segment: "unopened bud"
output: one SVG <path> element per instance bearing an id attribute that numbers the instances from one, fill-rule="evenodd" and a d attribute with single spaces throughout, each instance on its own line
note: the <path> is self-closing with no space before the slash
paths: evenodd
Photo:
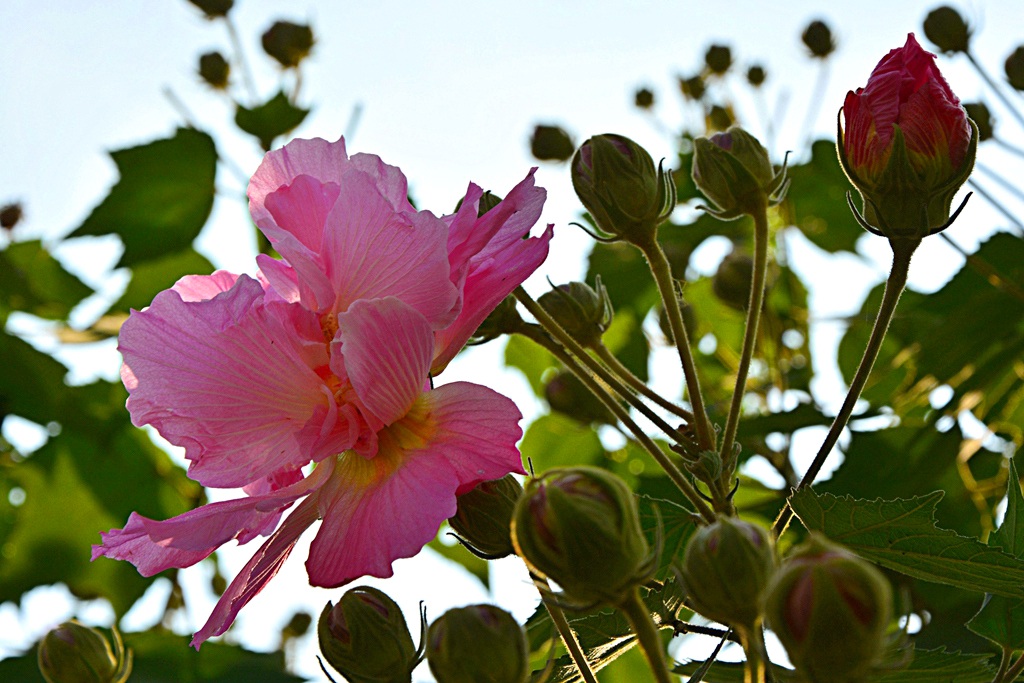
<path id="1" fill-rule="evenodd" d="M 572 160 L 571 171 L 573 186 L 581 202 L 593 218 L 600 230 L 632 242 L 646 242 L 652 239 L 657 226 L 670 215 L 676 204 L 675 186 L 671 174 L 655 166 L 650 154 L 637 143 L 623 136 L 611 134 L 593 136 L 579 148 Z"/>
<path id="2" fill-rule="evenodd" d="M 653 556 L 641 529 L 635 496 L 623 480 L 604 470 L 591 467 L 554 468 L 528 481 L 513 515 L 513 540 L 518 553 L 535 573 L 553 580 L 562 587 L 568 599 L 581 605 L 618 604 L 635 588 L 650 577 L 654 568 Z"/>
<path id="3" fill-rule="evenodd" d="M 949 6 L 942 6 L 931 11 L 925 18 L 923 26 L 926 37 L 943 52 L 968 52 L 971 32 L 966 22 L 957 10 Z"/>
<path id="4" fill-rule="evenodd" d="M 786 186 L 786 171 L 775 172 L 766 150 L 758 140 L 740 128 L 734 126 L 724 133 L 715 134 L 709 138 L 697 138 L 694 142 L 693 180 L 702 193 L 717 206 L 707 211 L 724 220 L 731 220 L 745 214 L 753 214 L 780 200 Z"/>
<path id="5" fill-rule="evenodd" d="M 612 305 L 609 296 L 598 275 L 595 289 L 582 282 L 573 282 L 556 287 L 539 298 L 538 302 L 561 326 L 571 336 L 584 347 L 593 348 L 601 344 L 601 337 L 611 323 L 613 315 Z"/>
<path id="6" fill-rule="evenodd" d="M 988 107 L 983 102 L 963 103 L 969 118 L 976 124 L 978 131 L 978 141 L 982 142 L 993 137 L 994 131 L 994 120 Z"/>
<path id="7" fill-rule="evenodd" d="M 570 372 L 563 370 L 550 379 L 545 386 L 545 397 L 553 411 L 567 416 L 583 424 L 588 425 L 595 423 L 604 424 L 615 424 L 617 420 L 611 410 L 586 387 L 580 379 Z"/>
<path id="8" fill-rule="evenodd" d="M 38 651 L 38 666 L 47 683 L 123 683 L 128 680 L 132 667 L 132 652 L 126 651 L 116 629 L 112 630 L 114 646 L 97 630 L 83 625 L 74 619 L 48 632 L 40 644 Z"/>
<path id="9" fill-rule="evenodd" d="M 752 65 L 747 72 L 747 80 L 750 85 L 756 88 L 760 87 L 766 81 L 766 71 L 761 65 Z"/>
<path id="10" fill-rule="evenodd" d="M 648 88 L 642 88 L 637 90 L 635 94 L 634 103 L 636 107 L 646 110 L 652 108 L 654 104 L 654 92 Z"/>
<path id="11" fill-rule="evenodd" d="M 830 29 L 827 24 L 820 20 L 816 20 L 811 22 L 803 32 L 801 37 L 802 41 L 809 51 L 812 57 L 819 59 L 825 59 L 835 51 L 836 45 L 834 38 Z"/>
<path id="12" fill-rule="evenodd" d="M 1018 91 L 1024 91 L 1024 44 L 1016 48 L 1007 58 L 1004 64 L 1004 70 L 1010 85 Z"/>
<path id="13" fill-rule="evenodd" d="M 718 75 L 723 75 L 728 71 L 732 64 L 731 50 L 728 46 L 720 45 L 712 45 L 708 49 L 705 55 L 705 63 L 708 70 L 712 73 Z"/>
<path id="14" fill-rule="evenodd" d="M 220 17 L 225 17 L 232 8 L 235 0 L 188 0 L 189 2 L 203 11 L 207 19 L 212 19 Z"/>
<path id="15" fill-rule="evenodd" d="M 702 99 L 706 91 L 706 87 L 703 78 L 699 75 L 688 78 L 680 77 L 678 81 L 681 92 L 686 99 L 697 101 Z"/>
<path id="16" fill-rule="evenodd" d="M 500 479 L 482 482 L 473 489 L 457 497 L 457 512 L 448 521 L 462 543 L 478 557 L 491 560 L 505 557 L 515 552 L 512 542 L 510 526 L 515 505 L 524 489 L 511 474 Z"/>
<path id="17" fill-rule="evenodd" d="M 716 271 L 712 281 L 712 291 L 721 301 L 731 308 L 742 311 L 746 309 L 749 299 L 754 267 L 753 259 L 750 254 L 734 249 L 723 260 Z"/>
<path id="18" fill-rule="evenodd" d="M 530 142 L 532 155 L 537 159 L 543 161 L 550 161 L 563 162 L 571 158 L 575 150 L 575 144 L 570 135 L 562 127 L 549 125 L 537 125 L 534 130 Z"/>
<path id="19" fill-rule="evenodd" d="M 412 671 L 423 658 L 422 643 L 419 649 L 414 646 L 409 630 L 399 607 L 389 596 L 375 588 L 364 586 L 349 589 L 337 604 L 327 603 L 319 618 L 317 631 L 320 648 L 326 660 L 352 683 L 410 683 Z"/>
<path id="20" fill-rule="evenodd" d="M 21 203 L 10 203 L 0 207 L 0 228 L 7 230 L 11 230 L 19 223 L 23 216 L 23 209 Z"/>
<path id="21" fill-rule="evenodd" d="M 207 84 L 216 89 L 225 89 L 228 85 L 230 70 L 230 65 L 221 53 L 214 51 L 200 56 L 199 61 L 199 75 Z"/>
<path id="22" fill-rule="evenodd" d="M 688 600 L 700 614 L 715 621 L 736 627 L 750 629 L 758 623 L 763 609 L 765 592 L 776 566 L 774 546 L 769 533 L 759 526 L 731 517 L 720 517 L 715 523 L 698 529 L 690 538 L 685 549 L 681 569 L 681 573 Z"/>
<path id="23" fill-rule="evenodd" d="M 310 52 L 314 44 L 314 38 L 311 28 L 307 25 L 303 25 L 285 21 L 277 21 L 262 36 L 262 45 L 266 53 L 286 68 L 297 67 Z"/>
<path id="24" fill-rule="evenodd" d="M 438 683 L 525 683 L 530 671 L 525 631 L 509 613 L 493 605 L 474 605 L 450 610 L 431 624 L 427 637 L 427 658 L 429 667 Z"/>
<path id="25" fill-rule="evenodd" d="M 515 296 L 509 295 L 487 316 L 477 329 L 472 336 L 473 343 L 479 344 L 487 342 L 506 334 L 512 334 L 519 330 L 524 323 L 518 312 Z"/>
<path id="26" fill-rule="evenodd" d="M 851 683 L 862 680 L 883 653 L 891 611 L 891 589 L 888 581 L 875 567 L 844 548 L 815 533 L 809 540 L 795 549 L 779 570 L 768 591 L 766 606 L 766 621 L 782 642 L 798 671 L 813 683 Z"/>

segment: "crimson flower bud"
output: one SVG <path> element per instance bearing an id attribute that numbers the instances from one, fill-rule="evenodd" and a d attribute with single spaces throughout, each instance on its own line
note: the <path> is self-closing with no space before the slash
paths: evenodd
<path id="1" fill-rule="evenodd" d="M 729 220 L 761 211 L 766 207 L 781 200 L 787 186 L 785 168 L 776 173 L 765 149 L 758 140 L 739 127 L 735 126 L 723 133 L 719 133 L 707 138 L 698 138 L 694 141 L 693 180 L 700 191 L 716 205 L 718 209 L 706 209 L 718 218 Z"/>
<path id="2" fill-rule="evenodd" d="M 230 65 L 225 58 L 220 52 L 214 51 L 200 56 L 199 63 L 199 74 L 202 79 L 214 89 L 225 89 L 228 85 L 230 70 Z"/>
<path id="3" fill-rule="evenodd" d="M 841 113 L 846 125 L 840 125 L 837 147 L 843 170 L 863 198 L 863 214 L 855 213 L 862 226 L 874 233 L 891 238 L 918 239 L 946 228 L 957 214 L 950 215 L 952 198 L 973 170 L 979 132 L 938 70 L 933 55 L 923 50 L 911 33 L 904 47 L 892 50 L 874 69 L 865 87 L 848 93 Z"/>
<path id="4" fill-rule="evenodd" d="M 665 172 L 660 165 L 656 168 L 650 154 L 642 147 L 628 138 L 613 134 L 602 134 L 588 139 L 577 151 L 571 163 L 571 175 L 574 188 L 581 202 L 591 215 L 600 230 L 629 241 L 649 241 L 658 225 L 670 215 L 676 204 L 675 186 L 671 173 Z"/>
<path id="5" fill-rule="evenodd" d="M 48 632 L 40 644 L 38 651 L 38 667 L 47 683 L 123 683 L 128 680 L 132 667 L 132 652 L 125 650 L 120 636 L 116 629 L 112 631 L 114 644 L 113 648 L 104 636 L 97 630 L 83 625 L 74 619 Z"/>
<path id="6" fill-rule="evenodd" d="M 704 617 L 739 628 L 752 629 L 761 618 L 765 592 L 776 566 L 774 545 L 768 532 L 759 526 L 731 517 L 720 517 L 715 523 L 698 529 L 690 538 L 685 549 L 680 573 L 688 600 Z"/>
<path id="7" fill-rule="evenodd" d="M 450 610 L 430 625 L 426 649 L 428 664 L 438 683 L 525 683 L 530 671 L 525 631 L 508 612 L 491 605 L 474 605 Z"/>
<path id="8" fill-rule="evenodd" d="M 622 479 L 604 470 L 591 467 L 554 468 L 527 482 L 524 494 L 516 505 L 512 526 L 513 541 L 518 553 L 535 573 L 559 583 L 568 599 L 581 605 L 618 604 L 637 586 L 645 582 L 653 572 L 655 559 L 642 532 L 636 500 L 631 490 Z"/>
<path id="9" fill-rule="evenodd" d="M 863 680 L 866 674 L 879 659 L 885 647 L 885 636 L 891 613 L 891 589 L 887 580 L 874 566 L 818 534 L 813 534 L 809 540 L 797 548 L 783 564 L 768 590 L 766 605 L 766 621 L 782 642 L 797 670 L 813 683 L 850 683 Z"/>
<path id="10" fill-rule="evenodd" d="M 314 44 L 314 37 L 310 26 L 286 21 L 277 21 L 263 34 L 261 39 L 263 48 L 266 53 L 286 68 L 297 67 L 310 52 Z"/>
<path id="11" fill-rule="evenodd" d="M 326 660 L 352 683 L 410 683 L 411 673 L 423 658 L 423 643 L 419 649 L 415 647 L 400 608 L 389 596 L 375 588 L 364 586 L 349 589 L 337 604 L 327 603 L 319 618 L 317 630 L 320 648 Z"/>
<path id="12" fill-rule="evenodd" d="M 532 155 L 538 160 L 562 162 L 566 161 L 572 157 L 575 150 L 575 145 L 569 133 L 559 126 L 543 125 L 536 125 L 530 141 Z"/>
<path id="13" fill-rule="evenodd" d="M 473 554 L 485 559 L 499 559 L 515 553 L 512 543 L 510 527 L 514 506 L 524 489 L 511 474 L 500 479 L 482 482 L 473 489 L 457 497 L 457 512 L 448 521 L 460 540 Z"/>

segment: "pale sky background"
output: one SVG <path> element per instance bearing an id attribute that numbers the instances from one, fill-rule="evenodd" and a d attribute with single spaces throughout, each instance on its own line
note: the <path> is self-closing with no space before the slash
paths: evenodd
<path id="1" fill-rule="evenodd" d="M 612 131 L 633 137 L 659 158 L 675 159 L 672 140 L 632 104 L 636 87 L 652 87 L 658 99 L 655 118 L 675 131 L 682 118 L 675 76 L 695 74 L 710 43 L 730 44 L 740 75 L 755 62 L 769 71 L 765 92 L 771 110 L 784 113 L 773 156 L 800 147 L 809 132 L 801 130 L 818 71 L 798 38 L 810 19 L 821 18 L 831 25 L 839 45 L 813 132 L 833 137 L 836 113 L 847 90 L 863 85 L 876 62 L 914 30 L 927 49 L 920 22 L 938 2 L 867 0 L 852 3 L 727 1 L 521 1 L 500 3 L 445 0 L 361 2 L 239 0 L 233 14 L 262 98 L 277 92 L 278 72 L 259 47 L 259 36 L 277 18 L 311 23 L 319 41 L 305 66 L 300 104 L 315 108 L 295 136 L 337 139 L 358 104 L 364 109 L 348 150 L 374 153 L 405 171 L 418 204 L 439 214 L 450 211 L 470 179 L 503 196 L 533 165 L 527 142 L 534 123 L 561 123 L 580 141 L 593 134 Z M 248 175 L 262 157 L 255 141 L 232 129 L 233 104 L 202 86 L 194 69 L 199 54 L 214 49 L 232 51 L 223 22 L 208 22 L 186 0 L 0 0 L 0 203 L 23 201 L 27 215 L 17 236 L 56 239 L 75 228 L 115 182 L 115 167 L 105 152 L 169 136 L 182 119 L 163 91 L 172 90 L 199 127 L 216 133 L 221 151 Z M 426 554 L 396 563 L 394 579 L 365 582 L 386 589 L 412 617 L 421 598 L 435 618 L 451 606 L 492 600 L 525 620 L 537 600 L 515 558 L 494 564 L 497 592 L 490 596 L 462 572 Z M 888 248 L 881 239 L 862 238 L 862 257 L 828 257 L 796 236 L 787 245 L 814 280 L 831 283 L 814 294 L 811 307 L 822 319 L 857 311 L 866 289 L 881 281 L 888 268 Z M 307 588 L 302 562 L 306 551 L 300 542 L 282 573 L 241 613 L 231 637 L 258 649 L 275 648 L 280 628 L 299 607 L 315 613 L 343 592 Z M 536 180 L 550 192 L 542 221 L 557 224 L 552 256 L 527 285 L 536 295 L 544 291 L 546 276 L 558 283 L 581 277 L 589 240 L 569 224 L 581 213 L 564 165 L 541 164 Z M 0 658 L 27 646 L 47 629 L 76 612 L 87 620 L 108 623 L 112 614 L 102 604 L 76 605 L 61 587 L 36 590 L 18 607 L 0 604 Z M 222 168 L 217 180 L 220 196 L 198 247 L 219 267 L 252 273 L 254 249 L 240 180 Z M 976 51 L 990 73 L 1001 79 L 1003 60 L 1024 38 L 1020 1 L 956 3 L 977 27 Z M 538 413 L 520 376 L 500 369 L 501 345 L 490 344 L 455 362 L 442 380 L 488 377 L 486 384 L 515 398 L 527 416 Z M 63 246 L 57 254 L 88 283 L 113 297 L 125 280 L 108 272 L 120 254 L 113 241 L 96 240 Z M 912 267 L 911 286 L 935 290 L 960 264 L 960 259 L 939 240 L 925 242 Z M 74 382 L 116 377 L 119 359 L 111 343 L 100 348 L 63 354 Z M 212 608 L 205 565 L 185 571 L 191 610 L 177 625 L 183 633 L 197 630 Z M 1005 224 L 977 197 L 949 234 L 970 249 L 989 233 L 976 226 Z M 960 97 L 969 102 L 985 92 L 965 60 L 940 58 L 940 67 Z M 753 134 L 763 135 L 753 103 L 738 78 L 729 85 Z M 295 651 L 295 670 L 321 681 L 312 642 Z M 841 382 L 828 362 L 817 389 L 839 403 Z M 245 563 L 255 544 L 221 555 L 229 578 Z M 705 248 L 699 269 L 711 272 L 725 252 L 721 241 Z M 816 325 L 817 343 L 832 349 L 842 329 L 836 324 Z M 148 627 L 154 617 L 139 609 L 123 624 L 127 629 Z M 36 331 L 30 340 L 44 348 L 53 347 L 29 322 L 12 320 L 13 329 Z M 988 96 L 1002 125 L 996 132 L 1023 138 Z M 9 420 L 4 434 L 30 442 L 33 434 Z M 658 381 L 672 387 L 679 371 L 668 361 Z M 157 581 L 152 590 L 155 603 L 165 599 L 168 583 Z M 76 322 L 86 324 L 97 306 L 77 310 Z M 1008 159 L 983 149 L 991 166 Z M 821 435 L 813 430 L 805 438 L 812 449 Z"/>

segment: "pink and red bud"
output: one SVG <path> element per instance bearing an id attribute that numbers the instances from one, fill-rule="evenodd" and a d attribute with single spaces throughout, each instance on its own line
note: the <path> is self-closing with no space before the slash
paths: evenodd
<path id="1" fill-rule="evenodd" d="M 576 152 L 571 163 L 571 175 L 574 188 L 582 204 L 590 214 L 601 231 L 631 242 L 646 242 L 652 239 L 658 225 L 666 219 L 675 208 L 676 196 L 675 186 L 671 174 L 654 165 L 653 159 L 645 149 L 630 139 L 620 135 L 604 134 L 589 138 Z"/>
<path id="2" fill-rule="evenodd" d="M 429 666 L 438 683 L 525 683 L 530 673 L 527 643 L 524 630 L 508 612 L 492 605 L 474 605 L 450 610 L 432 623 L 428 631 L 426 653 Z"/>
<path id="3" fill-rule="evenodd" d="M 938 70 L 933 55 L 924 51 L 911 33 L 904 47 L 892 50 L 875 68 L 866 86 L 848 94 L 844 103 L 837 147 L 842 167 L 863 198 L 863 214 L 856 217 L 866 229 L 890 238 L 919 239 L 944 229 L 952 220 L 950 216 L 952 199 L 973 169 L 979 132 Z"/>
<path id="4" fill-rule="evenodd" d="M 49 683 L 123 683 L 128 680 L 132 669 L 132 652 L 124 648 L 120 635 L 116 629 L 112 630 L 114 646 L 97 630 L 86 626 L 75 620 L 71 620 L 48 632 L 39 645 L 38 654 L 38 665 L 43 678 Z"/>
<path id="5" fill-rule="evenodd" d="M 742 629 L 751 629 L 760 622 L 765 593 L 776 566 L 774 544 L 769 533 L 759 526 L 731 517 L 720 517 L 715 523 L 698 529 L 690 538 L 685 549 L 681 569 L 682 584 L 687 593 L 687 601 L 704 617 Z"/>
<path id="6" fill-rule="evenodd" d="M 874 566 L 818 534 L 813 534 L 809 540 L 795 549 L 779 570 L 768 591 L 766 606 L 766 621 L 782 642 L 798 671 L 813 683 L 828 681 L 843 683 L 863 680 L 868 671 L 879 661 L 886 644 L 886 633 L 891 613 L 891 589 L 887 580 Z"/>
<path id="7" fill-rule="evenodd" d="M 326 660 L 352 683 L 408 683 L 411 679 L 411 673 L 423 658 L 423 644 L 415 647 L 401 610 L 391 598 L 378 589 L 364 586 L 351 589 L 344 594 L 336 606 L 328 602 L 320 616 L 317 629 L 320 648 Z"/>
<path id="8" fill-rule="evenodd" d="M 559 583 L 569 600 L 581 605 L 618 604 L 637 586 L 645 582 L 653 572 L 655 559 L 641 529 L 635 496 L 623 480 L 607 471 L 592 467 L 555 468 L 527 482 L 524 494 L 517 504 L 513 517 L 512 536 L 517 551 L 534 573 Z"/>

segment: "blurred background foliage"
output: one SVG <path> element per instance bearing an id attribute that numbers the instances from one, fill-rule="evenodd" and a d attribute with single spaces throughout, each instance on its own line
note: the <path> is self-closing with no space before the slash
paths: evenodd
<path id="1" fill-rule="evenodd" d="M 984 540 L 996 526 L 997 508 L 1005 498 L 1009 456 L 1019 461 L 1024 430 L 1024 230 L 1016 219 L 1024 205 L 1017 179 L 1024 154 L 1024 128 L 1019 121 L 993 121 L 989 102 L 968 105 L 982 132 L 982 145 L 1013 150 L 1019 166 L 1008 175 L 980 165 L 971 186 L 984 202 L 993 186 L 1012 185 L 1020 202 L 999 207 L 1007 217 L 946 284 L 933 293 L 906 292 L 843 449 L 842 464 L 816 491 L 867 498 L 910 497 L 945 491 L 935 510 L 938 526 Z M 99 532 L 122 525 L 131 510 L 150 517 L 169 518 L 206 501 L 205 493 L 148 435 L 130 424 L 121 383 L 101 381 L 70 387 L 67 367 L 4 326 L 0 333 L 0 420 L 13 416 L 43 427 L 49 436 L 40 449 L 23 453 L 15 443 L 0 442 L 0 601 L 17 602 L 36 586 L 63 583 L 79 600 L 106 599 L 120 618 L 152 584 L 127 563 L 88 560 Z M 115 234 L 125 246 L 118 265 L 132 275 L 122 295 L 85 325 L 69 323 L 71 311 L 94 292 L 52 255 L 58 244 L 20 238 L 22 211 L 17 201 L 0 209 L 0 322 L 15 314 L 32 316 L 62 345 L 85 345 L 113 337 L 129 313 L 186 274 L 212 272 L 213 266 L 193 245 L 212 213 L 218 172 L 237 173 L 210 134 L 194 127 L 184 112 L 180 128 L 167 138 L 110 153 L 120 179 L 63 242 Z M 833 140 L 809 140 L 789 157 L 791 188 L 785 202 L 772 213 L 769 287 L 739 435 L 745 467 L 736 503 L 745 517 L 770 524 L 800 473 L 794 462 L 795 433 L 829 424 L 833 399 L 815 394 L 815 369 L 831 359 L 815 358 L 808 299 L 815 286 L 792 261 L 786 237 L 797 232 L 826 253 L 853 253 L 862 232 L 846 207 L 847 182 L 837 162 Z M 696 209 L 702 200 L 690 179 L 693 139 L 736 124 L 735 92 L 762 99 L 771 64 L 740 67 L 726 45 L 712 45 L 699 72 L 679 75 L 677 92 L 635 91 L 635 104 L 676 143 L 678 156 L 665 162 L 674 169 L 680 207 L 659 234 L 676 277 L 685 281 L 686 318 L 713 423 L 723 424 L 735 379 L 750 275 L 751 228 L 744 220 L 724 224 Z M 506 364 L 521 371 L 547 410 L 527 427 L 521 450 L 538 471 L 557 465 L 598 465 L 618 473 L 642 496 L 646 530 L 654 539 L 659 515 L 667 558 L 684 545 L 692 528 L 685 502 L 634 442 L 570 380 L 551 353 L 519 336 L 504 341 Z M 307 25 L 277 21 L 262 36 L 264 56 L 280 68 L 280 87 L 267 101 L 252 103 L 253 78 L 235 56 L 214 52 L 195 57 L 204 86 L 223 91 L 236 101 L 234 124 L 264 150 L 282 142 L 310 113 L 297 103 L 304 59 L 316 42 Z M 667 342 L 656 290 L 640 253 L 628 245 L 595 243 L 587 256 L 587 283 L 600 275 L 616 311 L 603 342 L 625 366 L 676 400 L 682 385 L 655 362 Z M 197 656 L 168 626 L 175 611 L 185 609 L 175 570 L 164 574 L 174 585 L 160 621 L 149 632 L 125 634 L 136 660 L 134 681 L 299 680 L 286 671 L 283 653 L 256 653 L 234 644 L 208 643 Z M 980 593 L 892 574 L 908 614 L 917 615 L 911 638 L 917 647 L 986 654 L 992 646 L 963 625 L 981 605 Z M 577 617 L 582 641 L 595 656 L 615 663 L 601 675 L 604 682 L 641 680 L 646 667 L 631 645 L 624 620 L 608 611 Z M 847 382 L 856 367 L 881 296 L 881 285 L 847 319 L 836 359 Z M 1017 97 L 997 110 L 1019 112 L 1024 84 L 1024 46 L 1007 57 L 1005 75 L 979 74 L 993 98 Z M 665 586 L 648 597 L 661 624 L 683 634 L 688 619 L 666 560 L 657 574 Z M 578 142 L 559 125 L 539 124 L 529 141 L 535 158 L 551 165 L 566 162 Z M 836 44 L 827 25 L 814 21 L 802 36 L 824 79 Z M 706 240 L 725 236 L 732 245 L 714 275 L 701 275 L 692 258 Z M 549 654 L 550 624 L 540 612 L 526 624 L 538 669 Z M 437 541 L 430 546 L 487 583 L 487 565 L 461 548 Z M 40 680 L 31 652 L 0 662 L 2 680 Z M 213 21 L 226 21 L 231 3 L 191 1 Z M 779 165 L 783 160 L 770 135 L 781 123 L 766 115 L 758 124 Z M 665 125 L 658 117 L 667 100 L 681 107 L 683 124 Z M 976 65 L 970 43 L 946 45 L 946 52 L 963 52 Z M 733 670 L 719 666 L 708 680 L 732 680 Z M 984 657 L 937 663 L 970 668 Z M 283 643 L 304 633 L 300 618 Z M 942 46 L 943 36 L 925 26 L 925 35 Z M 215 570 L 213 590 L 223 591 L 225 579 Z"/>

